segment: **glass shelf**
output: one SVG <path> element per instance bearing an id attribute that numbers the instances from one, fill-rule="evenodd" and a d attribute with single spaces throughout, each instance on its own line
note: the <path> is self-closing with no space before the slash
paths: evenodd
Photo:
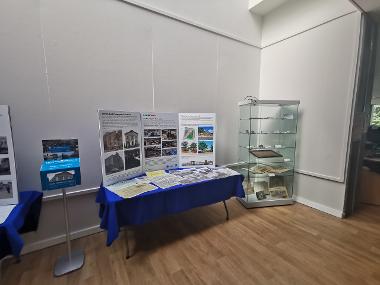
<path id="1" fill-rule="evenodd" d="M 271 117 L 264 117 L 266 118 L 262 117 L 263 118 L 257 117 L 253 117 L 249 118 L 242 118 L 239 120 L 297 120 L 294 118 L 287 118 Z"/>
<path id="2" fill-rule="evenodd" d="M 251 135 L 294 135 L 297 133 L 293 132 L 267 132 L 257 133 L 253 133 L 239 132 L 240 134 Z"/>
<path id="3" fill-rule="evenodd" d="M 296 148 L 291 146 L 277 147 L 256 147 L 250 146 L 252 147 L 246 146 L 241 146 L 239 145 L 240 148 L 244 148 L 248 150 L 275 150 L 290 149 L 294 149 Z"/>

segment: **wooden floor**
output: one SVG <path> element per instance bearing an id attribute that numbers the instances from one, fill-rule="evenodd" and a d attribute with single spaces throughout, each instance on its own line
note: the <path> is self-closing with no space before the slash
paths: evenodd
<path id="1" fill-rule="evenodd" d="M 131 244 L 136 254 L 129 260 L 125 260 L 125 243 L 124 234 L 110 247 L 105 247 L 105 233 L 100 233 L 74 241 L 74 247 L 84 248 L 86 255 L 85 265 L 81 270 L 60 278 L 52 277 L 53 264 L 57 256 L 63 253 L 65 248 L 61 245 L 23 256 L 21 263 L 6 262 L 3 267 L 3 279 L 0 283 L 8 285 L 15 284 L 158 284 L 354 284 L 380 284 L 380 207 L 366 206 L 360 209 L 354 217 L 343 220 L 328 215 L 299 204 L 288 206 L 247 210 L 242 208 L 235 199 L 228 202 L 231 219 L 226 223 L 223 204 L 195 209 L 182 214 L 164 218 L 156 222 L 145 225 L 130 233 L 130 240 L 137 240 Z"/>

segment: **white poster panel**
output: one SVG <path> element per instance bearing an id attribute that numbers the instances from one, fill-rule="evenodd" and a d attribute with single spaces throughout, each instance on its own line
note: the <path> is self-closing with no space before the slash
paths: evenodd
<path id="1" fill-rule="evenodd" d="M 178 167 L 179 162 L 178 159 L 178 113 L 157 113 L 149 112 L 147 113 L 142 113 L 143 141 L 144 165 L 144 171 L 151 171 L 165 169 L 172 169 Z"/>
<path id="2" fill-rule="evenodd" d="M 0 205 L 18 204 L 18 195 L 17 182 L 15 160 L 13 144 L 9 111 L 9 106 L 5 105 L 0 105 Z"/>
<path id="3" fill-rule="evenodd" d="M 140 113 L 136 112 L 115 111 L 99 110 L 99 123 L 100 135 L 101 157 L 103 184 L 105 186 L 134 177 L 143 173 L 142 172 L 141 135 L 141 120 Z"/>
<path id="4" fill-rule="evenodd" d="M 201 167 L 206 166 L 215 167 L 215 146 L 216 124 L 216 117 L 215 113 L 179 113 L 179 148 L 180 156 L 179 163 L 180 167 Z"/>

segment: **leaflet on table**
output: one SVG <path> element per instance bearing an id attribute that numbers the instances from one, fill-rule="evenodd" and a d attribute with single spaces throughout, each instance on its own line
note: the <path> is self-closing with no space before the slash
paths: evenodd
<path id="1" fill-rule="evenodd" d="M 141 122 L 140 113 L 136 112 L 114 111 L 99 110 L 99 125 L 100 135 L 101 157 L 103 184 L 105 186 L 136 176 L 142 173 L 142 155 L 140 150 L 141 144 Z"/>
<path id="2" fill-rule="evenodd" d="M 157 189 L 157 187 L 153 185 L 143 182 L 137 179 L 132 179 L 134 180 L 123 181 L 107 186 L 107 189 L 113 192 L 119 196 L 123 198 L 131 198 L 139 195 L 143 193 L 151 191 Z"/>
<path id="3" fill-rule="evenodd" d="M 164 169 L 170 169 L 178 167 L 178 113 L 141 113 L 143 133 L 143 143 L 144 171 L 150 171 Z"/>
<path id="4" fill-rule="evenodd" d="M 4 206 L 0 206 L 0 224 L 2 224 L 7 218 L 11 212 L 15 207 L 17 205 L 2 205 Z"/>
<path id="5" fill-rule="evenodd" d="M 169 171 L 170 174 L 179 177 L 180 184 L 190 184 L 204 181 L 209 180 L 213 180 L 227 177 L 229 176 L 240 175 L 239 173 L 233 170 L 226 168 L 217 168 L 203 167 L 201 168 L 192 168 L 188 169 L 178 170 Z"/>
<path id="6" fill-rule="evenodd" d="M 14 152 L 9 111 L 9 106 L 5 105 L 0 105 L 0 205 L 17 204 L 18 202 L 18 195 L 17 184 L 16 169 Z"/>
<path id="7" fill-rule="evenodd" d="M 180 150 L 179 163 L 180 167 L 197 167 L 208 166 L 215 167 L 215 141 L 216 117 L 214 113 L 179 113 L 179 138 Z"/>
<path id="8" fill-rule="evenodd" d="M 174 175 L 169 174 L 165 174 L 167 175 L 158 176 L 150 178 L 150 182 L 159 187 L 162 189 L 164 189 L 176 186 L 182 184 L 179 177 Z"/>
<path id="9" fill-rule="evenodd" d="M 153 178 L 152 177 L 162 176 L 168 174 L 164 171 L 166 170 L 157 170 L 155 171 L 149 171 L 145 173 L 147 177 Z"/>

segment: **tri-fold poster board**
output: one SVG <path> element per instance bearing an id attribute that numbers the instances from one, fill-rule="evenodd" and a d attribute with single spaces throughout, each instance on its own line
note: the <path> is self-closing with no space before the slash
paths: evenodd
<path id="1" fill-rule="evenodd" d="M 11 125 L 9 110 L 9 106 L 5 105 L 0 105 L 0 205 L 18 204 L 18 193 L 17 186 L 16 169 L 14 152 L 12 136 Z"/>
<path id="2" fill-rule="evenodd" d="M 165 169 L 171 169 L 179 167 L 201 167 L 206 166 L 215 167 L 215 139 L 216 117 L 214 113 L 158 113 L 150 112 L 144 113 L 120 111 L 99 110 L 99 120 L 101 155 L 103 185 L 107 186 L 139 175 L 146 171 L 151 171 Z"/>

